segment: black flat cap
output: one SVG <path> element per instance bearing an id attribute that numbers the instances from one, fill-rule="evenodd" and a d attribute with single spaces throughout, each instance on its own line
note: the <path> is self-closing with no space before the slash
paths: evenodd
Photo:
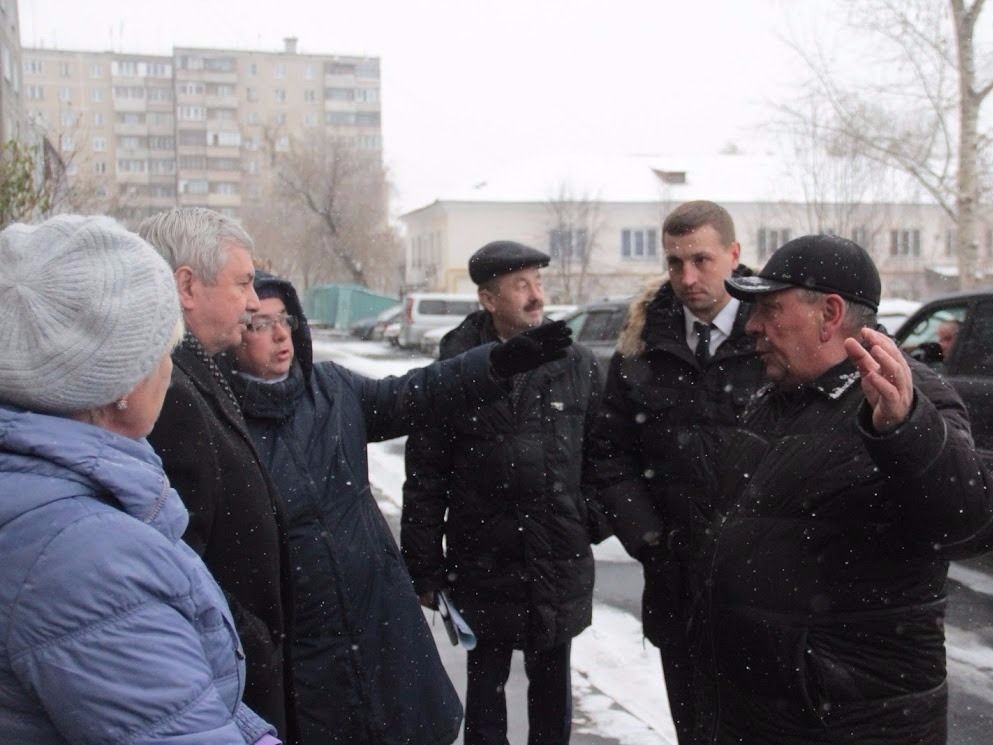
<path id="1" fill-rule="evenodd" d="M 476 251 L 470 258 L 468 264 L 469 275 L 473 282 L 478 285 L 503 274 L 533 266 L 544 267 L 549 264 L 550 258 L 547 254 L 517 242 L 504 240 L 490 242 Z"/>
<path id="2" fill-rule="evenodd" d="M 850 301 L 878 310 L 881 292 L 881 282 L 877 268 L 866 250 L 853 241 L 830 235 L 807 235 L 791 240 L 775 251 L 758 275 L 733 277 L 725 280 L 727 291 L 734 297 L 749 302 L 756 296 L 795 287 L 840 295 Z"/>

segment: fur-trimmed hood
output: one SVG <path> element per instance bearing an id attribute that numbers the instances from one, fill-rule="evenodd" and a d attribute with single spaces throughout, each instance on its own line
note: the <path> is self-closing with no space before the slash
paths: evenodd
<path id="1" fill-rule="evenodd" d="M 667 277 L 660 277 L 650 281 L 632 301 L 628 308 L 627 319 L 619 337 L 616 351 L 626 358 L 636 357 L 644 353 L 646 346 L 644 336 L 645 328 L 648 322 L 649 311 L 652 306 L 669 308 L 679 304 Z M 733 272 L 734 276 L 751 276 L 754 272 L 745 265 L 739 265 Z"/>

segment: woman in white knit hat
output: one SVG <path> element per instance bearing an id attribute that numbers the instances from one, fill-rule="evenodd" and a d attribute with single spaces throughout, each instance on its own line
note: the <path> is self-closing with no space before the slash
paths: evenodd
<path id="1" fill-rule="evenodd" d="M 277 743 L 272 728 L 240 703 L 244 681 L 243 655 L 224 597 L 196 554 L 180 540 L 189 518 L 164 474 L 158 457 L 144 439 L 159 414 L 171 374 L 170 352 L 183 331 L 172 270 L 148 244 L 107 217 L 61 216 L 37 226 L 12 225 L 0 232 L 0 741 L 24 743 Z"/>

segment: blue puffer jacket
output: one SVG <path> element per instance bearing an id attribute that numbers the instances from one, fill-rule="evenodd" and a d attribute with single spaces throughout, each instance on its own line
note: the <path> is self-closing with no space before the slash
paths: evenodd
<path id="1" fill-rule="evenodd" d="M 243 656 L 224 597 L 197 555 L 180 540 L 188 520 L 185 509 L 163 473 L 159 459 L 150 446 L 80 422 L 0 406 L 0 741 L 45 745 L 57 743 L 167 743 L 174 745 L 252 743 L 273 730 L 240 702 L 244 681 Z"/>

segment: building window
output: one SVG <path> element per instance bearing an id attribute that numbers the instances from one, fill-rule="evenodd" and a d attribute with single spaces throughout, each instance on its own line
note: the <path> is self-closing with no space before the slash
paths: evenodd
<path id="1" fill-rule="evenodd" d="M 208 137 L 209 144 L 216 146 L 229 147 L 239 147 L 241 144 L 241 137 L 240 132 L 236 131 L 232 132 L 228 131 L 212 132 Z"/>
<path id="2" fill-rule="evenodd" d="M 306 65 L 304 68 L 304 78 L 307 80 L 313 80 L 315 77 L 315 69 L 313 65 Z"/>
<path id="3" fill-rule="evenodd" d="M 71 65 L 66 62 L 61 62 L 58 64 L 59 76 L 65 78 L 71 77 Z"/>
<path id="4" fill-rule="evenodd" d="M 203 83 L 184 81 L 177 84 L 177 93 L 181 95 L 201 96 L 205 94 L 205 87 Z"/>
<path id="5" fill-rule="evenodd" d="M 138 69 L 137 62 L 132 60 L 122 60 L 112 62 L 112 76 L 123 76 L 136 77 L 138 74 Z"/>
<path id="6" fill-rule="evenodd" d="M 586 250 L 587 242 L 587 229 L 581 228 L 564 227 L 566 228 L 557 228 L 549 231 L 549 253 L 552 259 L 560 258 L 564 259 L 577 258 L 582 258 Z"/>
<path id="7" fill-rule="evenodd" d="M 250 102 L 257 102 L 259 99 L 258 93 L 256 88 L 252 87 L 246 87 L 246 99 Z"/>
<path id="8" fill-rule="evenodd" d="M 150 101 L 172 101 L 173 99 L 172 91 L 171 87 L 159 86 L 156 86 L 147 88 L 147 99 Z"/>
<path id="9" fill-rule="evenodd" d="M 25 59 L 23 63 L 24 72 L 30 74 L 41 74 L 44 68 L 42 60 L 32 59 Z"/>
<path id="10" fill-rule="evenodd" d="M 316 126 L 319 121 L 319 117 L 317 112 L 310 111 L 312 112 L 305 112 L 303 120 L 304 126 L 311 127 Z"/>
<path id="11" fill-rule="evenodd" d="M 102 137 L 94 137 L 92 140 L 92 147 L 95 152 L 106 152 L 107 143 L 106 138 Z"/>
<path id="12" fill-rule="evenodd" d="M 149 159 L 149 172 L 154 175 L 173 175 L 176 171 L 176 164 L 174 159 Z"/>
<path id="13" fill-rule="evenodd" d="M 90 65 L 90 78 L 101 78 L 103 75 L 102 69 L 103 71 L 102 65 L 98 63 L 94 63 Z"/>
<path id="14" fill-rule="evenodd" d="M 354 90 L 354 97 L 356 102 L 373 103 L 378 103 L 379 99 L 379 90 L 375 88 L 358 88 Z"/>
<path id="15" fill-rule="evenodd" d="M 370 59 L 368 60 L 364 60 L 355 65 L 355 73 L 357 77 L 368 79 L 379 79 L 380 74 L 379 67 L 379 61 L 376 59 Z"/>
<path id="16" fill-rule="evenodd" d="M 316 92 L 314 89 L 306 89 L 303 93 L 303 99 L 305 103 L 314 103 L 317 101 Z"/>
<path id="17" fill-rule="evenodd" d="M 117 171 L 120 173 L 145 173 L 147 170 L 147 162 L 143 159 L 132 159 L 122 158 L 117 160 Z"/>
<path id="18" fill-rule="evenodd" d="M 61 87 L 59 93 L 59 97 L 60 101 L 67 102 L 71 102 L 71 89 L 68 87 Z"/>
<path id="19" fill-rule="evenodd" d="M 229 195 L 235 195 L 239 193 L 238 187 L 238 183 L 234 182 L 213 182 L 211 185 L 211 193 Z"/>
<path id="20" fill-rule="evenodd" d="M 284 79 L 286 76 L 286 67 L 285 63 L 275 63 L 273 67 L 273 77 L 277 79 Z"/>
<path id="21" fill-rule="evenodd" d="M 72 111 L 66 110 L 61 113 L 61 122 L 62 126 L 67 127 L 72 127 L 76 125 L 77 119 L 76 115 Z"/>
<path id="22" fill-rule="evenodd" d="M 207 157 L 201 155 L 195 156 L 189 155 L 191 156 L 181 156 L 179 159 L 179 168 L 186 170 L 207 170 Z"/>
<path id="23" fill-rule="evenodd" d="M 919 257 L 921 253 L 920 229 L 895 229 L 890 231 L 890 256 L 910 256 Z"/>
<path id="24" fill-rule="evenodd" d="M 286 90 L 277 88 L 278 89 L 274 89 L 274 100 L 278 103 L 286 103 Z"/>
<path id="25" fill-rule="evenodd" d="M 104 124 L 104 116 L 102 112 L 94 112 L 93 117 L 93 127 L 102 127 Z"/>
<path id="26" fill-rule="evenodd" d="M 206 108 L 201 106 L 177 106 L 177 119 L 181 121 L 202 121 L 206 119 Z"/>
<path id="27" fill-rule="evenodd" d="M 327 125 L 354 125 L 356 120 L 355 112 L 330 111 L 325 113 L 325 120 Z"/>
<path id="28" fill-rule="evenodd" d="M 289 137 L 284 135 L 277 138 L 275 142 L 274 147 L 277 152 L 288 152 L 290 148 L 289 147 Z"/>
<path id="29" fill-rule="evenodd" d="M 621 234 L 621 256 L 626 259 L 653 258 L 658 257 L 658 230 L 653 228 L 646 229 L 622 229 Z"/>
<path id="30" fill-rule="evenodd" d="M 758 257 L 761 261 L 767 258 L 785 243 L 790 240 L 790 229 L 786 228 L 772 229 L 762 227 L 759 229 L 757 242 L 758 250 Z"/>
<path id="31" fill-rule="evenodd" d="M 956 254 L 957 236 L 957 230 L 950 229 L 945 232 L 945 254 L 948 258 Z"/>
<path id="32" fill-rule="evenodd" d="M 351 88 L 330 87 L 325 89 L 325 96 L 328 100 L 341 101 L 346 101 L 350 102 L 355 100 L 355 89 Z"/>
<path id="33" fill-rule="evenodd" d="M 44 100 L 44 87 L 40 85 L 28 85 L 25 87 L 26 93 L 28 98 L 34 100 Z"/>
<path id="34" fill-rule="evenodd" d="M 360 112 L 355 113 L 355 123 L 362 126 L 380 126 L 380 112 Z"/>
<path id="35" fill-rule="evenodd" d="M 93 165 L 94 167 L 94 173 L 99 174 L 106 174 L 106 161 L 95 161 Z"/>
<path id="36" fill-rule="evenodd" d="M 103 101 L 103 90 L 99 88 L 94 88 L 91 92 L 91 102 L 98 103 Z"/>
<path id="37" fill-rule="evenodd" d="M 341 62 L 326 62 L 324 65 L 324 71 L 326 75 L 351 76 L 355 76 L 356 70 L 355 65 Z"/>
<path id="38" fill-rule="evenodd" d="M 196 194 L 207 194 L 209 191 L 209 183 L 205 180 L 179 180 L 179 193 Z"/>
<path id="39" fill-rule="evenodd" d="M 285 112 L 281 112 L 274 115 L 273 119 L 274 125 L 281 126 L 286 124 L 287 117 Z"/>

